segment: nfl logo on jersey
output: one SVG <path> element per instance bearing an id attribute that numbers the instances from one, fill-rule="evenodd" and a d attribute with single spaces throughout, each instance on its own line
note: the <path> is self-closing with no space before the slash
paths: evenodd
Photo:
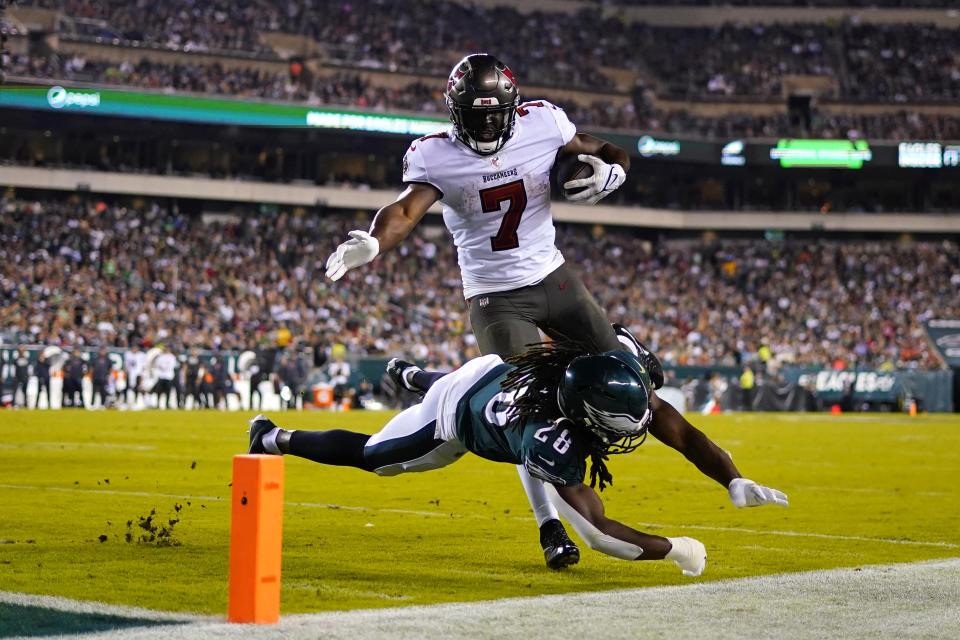
<path id="1" fill-rule="evenodd" d="M 478 299 L 478 303 L 480 307 L 481 308 L 486 308 L 489 303 L 489 298 L 485 296 Z"/>

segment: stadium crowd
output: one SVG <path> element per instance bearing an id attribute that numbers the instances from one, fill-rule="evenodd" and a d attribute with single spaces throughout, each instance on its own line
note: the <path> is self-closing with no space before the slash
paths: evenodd
<path id="1" fill-rule="evenodd" d="M 888 102 L 936 101 L 960 96 L 960 38 L 956 30 L 933 25 L 864 23 L 854 17 L 838 22 L 775 24 L 726 24 L 716 27 L 662 27 L 602 15 L 586 6 L 576 13 L 536 11 L 524 14 L 513 7 L 450 2 L 356 0 L 348 3 L 317 0 L 292 0 L 276 3 L 176 0 L 155 11 L 144 11 L 145 2 L 70 0 L 24 0 L 23 4 L 59 9 L 66 16 L 101 20 L 100 41 L 134 42 L 195 51 L 222 50 L 264 54 L 272 49 L 258 36 L 274 31 L 299 34 L 318 42 L 325 63 L 444 77 L 462 51 L 488 50 L 510 63 L 525 83 L 595 91 L 615 91 L 615 73 L 626 71 L 646 77 L 663 97 L 714 99 L 721 97 L 780 98 L 783 76 L 795 74 L 824 76 L 836 79 L 834 98 Z"/>
<path id="2" fill-rule="evenodd" d="M 72 81 L 95 82 L 143 88 L 282 100 L 302 101 L 312 105 L 339 105 L 386 111 L 439 112 L 443 107 L 441 79 L 430 84 L 420 81 L 401 87 L 378 86 L 356 74 L 346 71 L 306 78 L 292 78 L 288 72 L 267 72 L 253 68 L 225 68 L 219 64 L 200 65 L 159 63 L 143 57 L 139 62 L 116 63 L 75 56 L 54 58 L 14 56 L 10 72 L 21 76 Z M 709 138 L 772 137 L 795 135 L 829 138 L 916 139 L 960 139 L 960 118 L 905 110 L 875 114 L 837 114 L 814 109 L 809 128 L 800 132 L 786 114 L 762 115 L 745 112 L 722 116 L 700 116 L 683 109 L 665 110 L 654 107 L 640 95 L 620 106 L 599 98 L 586 103 L 563 97 L 557 100 L 579 126 L 598 129 L 639 131 L 677 136 L 692 136 Z"/>
<path id="3" fill-rule="evenodd" d="M 423 225 L 400 248 L 334 284 L 323 277 L 324 261 L 340 237 L 363 222 L 332 212 L 239 210 L 229 221 L 206 221 L 153 201 L 124 205 L 76 197 L 70 200 L 29 201 L 0 198 L 0 345 L 37 344 L 92 347 L 164 344 L 177 353 L 191 348 L 244 349 L 279 330 L 291 331 L 295 345 L 324 343 L 352 355 L 401 355 L 449 368 L 477 354 L 460 290 L 454 248 L 439 226 Z M 625 230 L 612 233 L 580 225 L 559 225 L 557 244 L 578 269 L 612 319 L 625 323 L 646 340 L 668 365 L 740 365 L 755 359 L 820 366 L 927 369 L 940 367 L 924 336 L 922 322 L 934 315 L 960 315 L 960 251 L 954 242 L 875 242 L 668 240 L 653 244 Z"/>
<path id="4" fill-rule="evenodd" d="M 224 0 L 167 0 L 160 4 L 139 0 L 132 2 L 121 0 L 22 0 L 18 5 L 57 10 L 69 19 L 59 26 L 66 33 L 99 37 L 193 51 L 236 50 L 254 52 L 264 55 L 272 53 L 272 48 L 260 42 L 259 33 L 272 27 L 276 22 L 271 21 L 277 10 L 271 4 L 247 0 L 232 1 Z"/>
<path id="5" fill-rule="evenodd" d="M 347 71 L 334 72 L 309 78 L 293 77 L 289 71 L 271 72 L 253 67 L 225 67 L 219 63 L 203 64 L 174 64 L 158 62 L 144 56 L 137 61 L 114 62 L 106 60 L 91 60 L 79 55 L 50 57 L 21 55 L 11 58 L 10 72 L 20 76 L 68 81 L 92 82 L 142 88 L 281 100 L 300 101 L 315 105 L 326 104 L 346 105 L 381 110 L 435 111 L 442 107 L 441 82 L 429 88 L 421 82 L 394 89 L 373 85 L 358 74 Z"/>
<path id="6" fill-rule="evenodd" d="M 844 30 L 844 48 L 848 72 L 844 78 L 844 97 L 863 101 L 904 103 L 915 102 L 950 101 L 960 98 L 960 53 L 957 49 L 958 39 L 956 30 L 939 29 L 929 25 L 871 25 L 847 23 Z"/>
<path id="7" fill-rule="evenodd" d="M 714 139 L 777 137 L 789 136 L 837 139 L 960 139 L 960 117 L 920 112 L 904 109 L 893 112 L 864 114 L 858 113 L 838 113 L 812 108 L 809 126 L 794 123 L 787 113 L 766 115 L 750 113 L 735 113 L 724 116 L 708 116 L 692 113 L 686 109 L 664 110 L 642 103 L 617 107 L 606 101 L 598 100 L 587 105 L 566 101 L 559 102 L 579 127 L 616 130 L 622 129 L 682 137 L 700 137 Z"/>
<path id="8" fill-rule="evenodd" d="M 950 8 L 954 6 L 954 0 L 582 0 L 588 2 L 621 6 L 737 6 L 760 7 L 793 7 L 806 8 L 810 7 L 825 8 L 908 8 L 913 9 Z"/>
<path id="9" fill-rule="evenodd" d="M 49 57 L 41 56 L 14 56 L 9 69 L 14 74 L 55 80 L 92 82 L 170 91 L 180 91 L 227 95 L 238 97 L 259 97 L 277 99 L 306 99 L 297 90 L 297 86 L 289 81 L 287 73 L 272 73 L 253 68 L 226 69 L 218 63 L 208 64 L 168 64 L 152 61 L 145 56 L 137 62 L 124 61 L 119 63 L 102 60 L 89 60 L 82 55 Z M 190 58 L 185 56 L 184 62 L 189 63 Z"/>

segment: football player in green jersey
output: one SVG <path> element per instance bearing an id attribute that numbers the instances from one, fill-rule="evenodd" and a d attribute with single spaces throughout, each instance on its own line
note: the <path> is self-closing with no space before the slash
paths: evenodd
<path id="1" fill-rule="evenodd" d="M 633 451 L 650 433 L 684 455 L 704 473 L 726 486 L 735 506 L 788 505 L 785 494 L 742 478 L 728 455 L 674 410 L 654 423 L 652 415 L 670 406 L 655 395 L 645 362 L 631 351 L 617 350 L 585 355 L 580 344 L 554 342 L 535 346 L 505 362 L 497 355 L 480 356 L 450 374 L 423 371 L 410 365 L 400 378 L 426 392 L 422 402 L 399 413 L 373 436 L 341 430 L 311 431 L 281 429 L 261 414 L 250 421 L 250 454 L 291 454 L 325 464 L 351 466 L 384 476 L 442 468 L 470 452 L 493 461 L 525 466 L 529 474 L 547 483 L 551 500 L 590 548 L 627 560 L 672 559 L 688 577 L 699 575 L 705 567 L 706 552 L 702 543 L 690 537 L 662 537 L 641 532 L 606 516 L 596 486 L 601 490 L 613 479 L 605 463 L 609 454 Z M 589 485 L 584 483 L 588 458 L 591 464 Z"/>

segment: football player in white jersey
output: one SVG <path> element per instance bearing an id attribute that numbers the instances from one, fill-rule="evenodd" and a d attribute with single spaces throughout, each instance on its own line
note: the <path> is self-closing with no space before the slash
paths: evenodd
<path id="1" fill-rule="evenodd" d="M 630 165 L 628 153 L 617 145 L 577 131 L 562 110 L 544 99 L 520 103 L 518 87 L 509 68 L 492 55 L 472 54 L 460 61 L 450 74 L 445 95 L 452 125 L 449 130 L 415 140 L 403 158 L 403 182 L 408 186 L 393 203 L 379 209 L 368 231 L 354 230 L 327 260 L 326 276 L 334 280 L 400 244 L 437 200 L 442 204 L 444 221 L 454 239 L 472 326 L 481 353 L 506 358 L 541 340 L 540 331 L 554 339 L 575 339 L 595 353 L 619 348 L 619 342 L 603 311 L 555 246 L 555 232 L 550 206 L 550 172 L 559 155 L 574 155 L 594 168 L 592 176 L 568 182 L 563 187 L 583 190 L 567 199 L 593 204 L 619 188 Z M 561 568 L 579 561 L 579 550 L 567 535 L 541 481 L 531 478 L 522 465 L 518 470 L 537 519 L 546 561 L 551 568 Z"/>

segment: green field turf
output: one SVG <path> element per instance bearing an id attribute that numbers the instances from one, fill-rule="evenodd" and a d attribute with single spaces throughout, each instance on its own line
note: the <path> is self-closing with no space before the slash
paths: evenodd
<path id="1" fill-rule="evenodd" d="M 724 489 L 703 476 L 677 453 L 651 440 L 634 453 L 610 458 L 615 485 L 602 493 L 610 516 L 656 534 L 696 536 L 708 547 L 707 571 L 698 579 L 685 578 L 671 562 L 625 562 L 583 548 L 579 566 L 553 573 L 543 563 L 535 525 L 513 467 L 468 456 L 445 470 L 390 478 L 286 458 L 282 613 L 393 606 L 686 583 L 755 575 L 960 556 L 960 418 L 953 416 L 743 414 L 695 417 L 691 419 L 731 454 L 745 476 L 789 493 L 791 507 L 733 508 Z M 2 413 L 0 451 L 0 590 L 61 596 L 172 611 L 226 613 L 231 457 L 246 450 L 246 414 L 211 412 L 16 412 Z M 375 431 L 390 414 L 313 412 L 271 415 L 283 426 Z M 138 540 L 148 533 L 136 524 L 155 510 L 154 523 L 177 519 L 165 544 Z"/>

